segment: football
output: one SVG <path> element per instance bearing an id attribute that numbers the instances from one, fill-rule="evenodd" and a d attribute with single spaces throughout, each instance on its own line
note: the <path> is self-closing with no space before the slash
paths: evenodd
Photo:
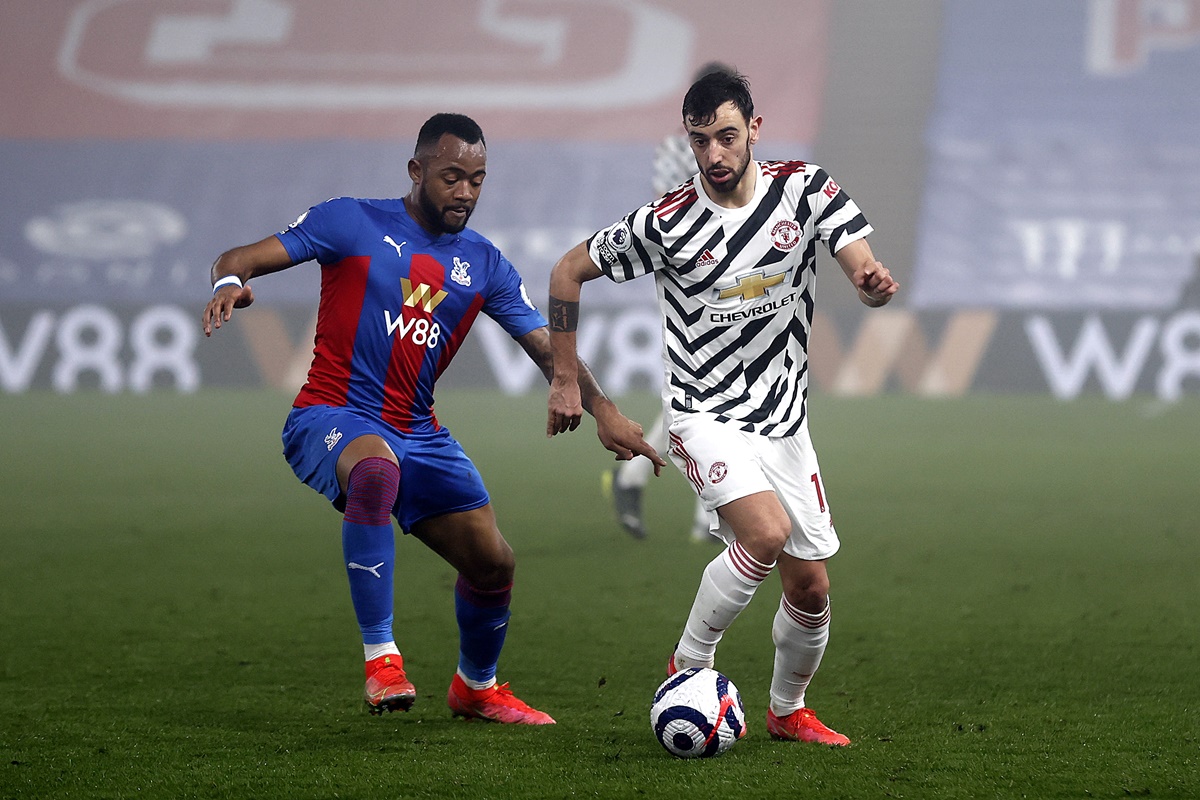
<path id="1" fill-rule="evenodd" d="M 672 675 L 660 685 L 654 695 L 650 715 L 651 726 L 656 739 L 671 754 L 680 758 L 708 758 L 718 756 L 729 750 L 746 732 L 744 706 L 736 686 L 724 674 L 708 668 L 689 668 Z"/>

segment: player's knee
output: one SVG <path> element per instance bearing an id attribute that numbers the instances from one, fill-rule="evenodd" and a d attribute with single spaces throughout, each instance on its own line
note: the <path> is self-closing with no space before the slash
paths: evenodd
<path id="1" fill-rule="evenodd" d="M 827 574 L 822 570 L 815 570 L 784 580 L 784 593 L 791 605 L 807 613 L 817 614 L 823 611 L 828 603 L 830 586 Z"/>
<path id="2" fill-rule="evenodd" d="M 473 561 L 468 570 L 463 573 L 471 585 L 482 591 L 495 591 L 512 584 L 515 573 L 515 557 L 511 548 L 507 543 L 501 540 L 499 544 Z"/>
<path id="3" fill-rule="evenodd" d="M 770 564 L 776 562 L 784 547 L 791 533 L 790 519 L 785 516 L 779 520 L 774 519 L 766 521 L 744 536 L 739 536 L 739 540 L 748 552 L 756 559 L 765 564 Z"/>
<path id="4" fill-rule="evenodd" d="M 472 586 L 481 591 L 496 591 L 512 584 L 515 573 L 512 563 L 505 565 L 490 565 L 480 569 L 474 570 L 468 579 Z"/>
<path id="5" fill-rule="evenodd" d="M 386 520 L 389 516 L 395 503 L 398 492 L 399 480 L 399 467 L 389 459 L 376 457 L 360 460 L 351 470 L 346 490 L 346 508 L 355 508 L 359 513 Z"/>
<path id="6" fill-rule="evenodd" d="M 794 596 L 788 595 L 789 603 L 800 610 L 810 614 L 819 614 L 825 609 L 829 601 L 828 588 L 824 591 L 812 590 L 798 593 Z"/>

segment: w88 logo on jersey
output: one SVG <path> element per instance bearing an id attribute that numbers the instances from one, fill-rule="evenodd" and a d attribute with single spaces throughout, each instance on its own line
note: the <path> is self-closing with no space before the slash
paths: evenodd
<path id="1" fill-rule="evenodd" d="M 403 314 L 393 320 L 389 310 L 384 310 L 385 328 L 389 336 L 398 335 L 403 339 L 407 339 L 414 344 L 432 349 L 437 347 L 440 340 L 441 330 L 438 322 L 422 317 L 410 317 L 406 319 Z"/>

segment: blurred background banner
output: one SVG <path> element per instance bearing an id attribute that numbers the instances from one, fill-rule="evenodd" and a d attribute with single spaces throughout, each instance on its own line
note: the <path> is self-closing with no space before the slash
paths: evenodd
<path id="1" fill-rule="evenodd" d="M 0 181 L 0 391 L 192 391 L 207 386 L 296 388 L 307 370 L 319 280 L 314 263 L 257 282 L 258 304 L 210 341 L 199 335 L 198 315 L 209 294 L 208 268 L 220 252 L 281 230 L 312 205 L 334 196 L 395 197 L 409 190 L 406 167 L 420 123 L 439 110 L 467 112 L 482 124 L 490 144 L 487 185 L 471 224 L 516 263 L 534 300 L 544 304 L 549 269 L 569 247 L 650 198 L 655 145 L 681 130 L 679 106 L 696 68 L 715 59 L 747 73 L 764 123 L 757 157 L 812 159 L 828 169 L 875 225 L 872 247 L 903 283 L 899 300 L 881 312 L 865 312 L 831 260 L 823 256 L 811 363 L 814 389 L 846 396 L 897 390 L 936 397 L 984 390 L 1176 398 L 1200 386 L 1200 283 L 1193 276 L 1200 231 L 1200 0 L 1021 0 L 1000 4 L 974 0 L 757 0 L 732 7 L 716 0 L 450 0 L 440 3 L 369 0 L 53 0 L 6 4 L 0 12 Z M 652 283 L 595 281 L 587 286 L 580 346 L 611 392 L 657 387 L 661 379 L 660 336 Z M 537 391 L 540 377 L 512 342 L 485 320 L 467 341 L 445 383 Z"/>
<path id="2" fill-rule="evenodd" d="M 2 36 L 6 103 L 18 103 L 24 112 L 0 120 L 0 134 L 11 137 L 230 140 L 367 138 L 409 143 L 418 127 L 432 112 L 457 107 L 479 116 L 487 133 L 496 138 L 654 141 L 678 124 L 679 103 L 696 67 L 710 58 L 736 55 L 737 67 L 753 76 L 757 98 L 782 100 L 773 111 L 774 123 L 800 140 L 810 140 L 816 131 L 827 38 L 829 0 L 746 2 L 735 14 L 720 0 L 448 0 L 436 3 L 388 0 L 160 0 L 53 0 L 5 5 Z"/>
<path id="3" fill-rule="evenodd" d="M 465 111 L 481 122 L 490 145 L 489 181 L 473 225 L 498 243 L 538 291 L 555 258 L 614 217 L 649 199 L 654 145 L 680 128 L 679 105 L 696 67 L 720 53 L 753 77 L 757 101 L 768 109 L 776 145 L 805 155 L 817 129 L 826 64 L 827 0 L 763 3 L 764 17 L 733 13 L 715 0 L 590 0 L 406 2 L 350 0 L 332 5 L 316 0 L 185 0 L 166 4 L 141 0 L 8 4 L 1 29 L 0 166 L 7 187 L 0 216 L 0 292 L 6 301 L 148 300 L 196 303 L 208 286 L 207 267 L 222 250 L 279 231 L 310 206 L 333 196 L 396 197 L 409 189 L 406 166 L 418 128 L 433 112 Z M 312 302 L 317 285 L 311 274 L 275 278 L 261 295 L 266 302 Z"/>
<path id="4" fill-rule="evenodd" d="M 1194 1 L 1100 0 L 1066 2 L 954 0 L 946 4 L 937 97 L 928 135 L 930 155 L 911 304 L 922 309 L 968 305 L 1010 309 L 1161 310 L 1176 306 L 1200 248 L 1200 5 Z"/>

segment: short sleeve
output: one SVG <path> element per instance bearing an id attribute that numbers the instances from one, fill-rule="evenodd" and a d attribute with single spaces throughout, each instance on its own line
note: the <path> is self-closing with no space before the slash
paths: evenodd
<path id="1" fill-rule="evenodd" d="M 821 187 L 811 196 L 815 198 L 814 212 L 818 237 L 827 243 L 831 254 L 835 254 L 841 249 L 852 242 L 865 237 L 874 231 L 856 204 L 823 169 L 819 169 L 814 175 L 812 183 Z"/>
<path id="2" fill-rule="evenodd" d="M 603 273 L 612 280 L 619 283 L 653 272 L 668 265 L 661 233 L 657 228 L 653 204 L 648 204 L 609 226 L 595 233 L 586 243 L 590 258 Z"/>
<path id="3" fill-rule="evenodd" d="M 482 311 L 494 320 L 513 338 L 517 338 L 538 328 L 548 326 L 547 321 L 530 299 L 520 275 L 512 264 L 496 250 L 497 266 L 491 280 Z"/>
<path id="4" fill-rule="evenodd" d="M 351 198 L 335 198 L 312 207 L 277 235 L 295 264 L 314 259 L 323 264 L 336 263 L 348 254 L 348 243 L 353 240 L 362 219 L 357 202 Z"/>

